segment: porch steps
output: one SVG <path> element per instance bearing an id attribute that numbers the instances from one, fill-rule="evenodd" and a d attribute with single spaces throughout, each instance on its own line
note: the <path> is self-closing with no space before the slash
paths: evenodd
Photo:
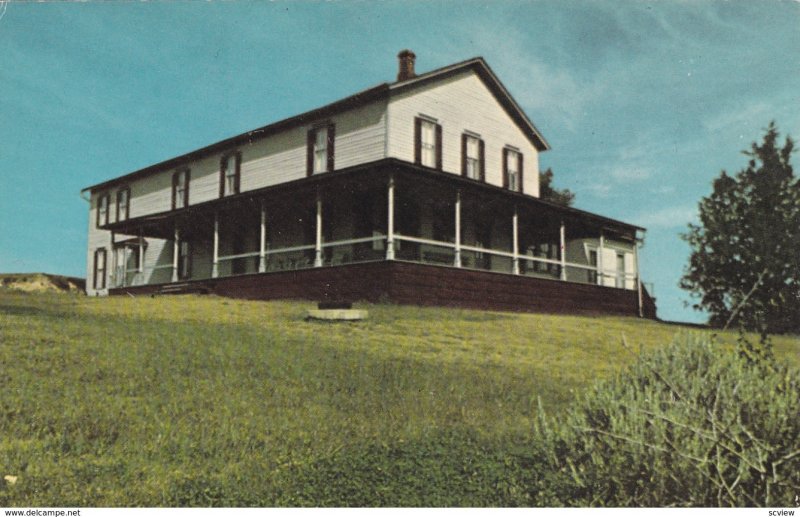
<path id="1" fill-rule="evenodd" d="M 160 295 L 177 294 L 209 294 L 212 290 L 211 286 L 205 283 L 189 282 L 183 282 L 181 283 L 175 283 L 162 285 L 156 294 Z"/>

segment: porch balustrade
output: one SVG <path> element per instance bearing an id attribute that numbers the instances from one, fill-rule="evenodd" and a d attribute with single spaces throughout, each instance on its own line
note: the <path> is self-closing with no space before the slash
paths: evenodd
<path id="1" fill-rule="evenodd" d="M 336 266 L 348 264 L 392 260 L 527 276 L 635 290 L 639 288 L 637 245 L 633 250 L 635 262 L 634 271 L 625 271 L 603 262 L 604 251 L 608 245 L 602 229 L 597 232 L 595 263 L 582 263 L 569 260 L 567 245 L 577 239 L 590 239 L 585 226 L 568 240 L 567 224 L 551 217 L 549 226 L 540 226 L 537 213 L 527 208 L 521 211 L 515 206 L 493 211 L 487 207 L 482 213 L 489 213 L 490 236 L 485 238 L 475 225 L 488 223 L 473 211 L 480 206 L 480 198 L 465 198 L 460 189 L 455 190 L 449 204 L 451 216 L 449 230 L 446 225 L 430 231 L 430 218 L 423 232 L 419 224 L 412 234 L 403 225 L 410 209 L 397 199 L 397 185 L 391 176 L 384 186 L 382 231 L 373 231 L 372 236 L 357 236 L 366 230 L 356 222 L 357 216 L 335 212 L 334 223 L 323 218 L 326 199 L 323 191 L 316 191 L 307 229 L 291 236 L 283 228 L 283 245 L 275 246 L 272 233 L 282 233 L 268 223 L 266 199 L 252 212 L 259 217 L 250 224 L 256 249 L 247 252 L 220 254 L 222 242 L 226 242 L 229 252 L 232 236 L 221 231 L 222 213 L 215 212 L 213 218 L 213 234 L 207 236 L 203 266 L 181 281 Z M 151 278 L 159 270 L 172 270 L 172 275 L 156 274 L 163 283 L 176 282 L 180 229 L 176 223 L 172 262 L 116 272 L 112 275 L 114 287 L 155 283 Z M 332 239 L 322 228 L 334 228 L 342 237 L 349 231 L 358 237 Z M 335 197 L 328 201 L 346 206 L 347 202 L 339 201 Z M 342 217 L 355 218 L 341 227 Z"/>

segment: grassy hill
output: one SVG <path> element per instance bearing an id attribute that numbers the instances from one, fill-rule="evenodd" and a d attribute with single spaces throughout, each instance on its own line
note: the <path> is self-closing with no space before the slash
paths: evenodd
<path id="1" fill-rule="evenodd" d="M 41 273 L 13 273 L 9 274 L 0 274 L 0 289 L 29 292 L 82 292 L 85 288 L 85 280 L 81 278 L 70 277 Z"/>
<path id="2" fill-rule="evenodd" d="M 20 293 L 0 290 L 0 362 L 3 379 L 0 419 L 0 476 L 18 476 L 15 483 L 0 484 L 0 506 L 367 505 L 532 505 L 535 494 L 526 493 L 526 476 L 531 475 L 529 435 L 540 399 L 547 413 L 560 413 L 595 379 L 611 376 L 635 357 L 619 344 L 622 335 L 640 351 L 665 345 L 682 328 L 633 318 L 557 316 L 379 305 L 366 306 L 371 317 L 362 323 L 336 324 L 304 321 L 311 304 L 300 302 L 251 302 L 210 297 L 110 298 Z M 776 338 L 775 354 L 800 365 L 800 338 Z M 720 340 L 731 346 L 737 335 L 728 332 Z"/>

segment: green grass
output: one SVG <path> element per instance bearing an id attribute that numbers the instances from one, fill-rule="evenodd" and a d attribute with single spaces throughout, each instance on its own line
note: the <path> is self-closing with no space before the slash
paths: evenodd
<path id="1" fill-rule="evenodd" d="M 506 505 L 531 503 L 531 495 L 524 493 L 525 453 L 539 398 L 549 413 L 559 413 L 595 379 L 608 377 L 635 358 L 619 344 L 622 334 L 639 351 L 668 344 L 680 327 L 629 318 L 555 316 L 369 304 L 367 322 L 336 324 L 304 321 L 306 302 L 251 302 L 210 297 L 88 298 L 81 296 L 0 292 L 0 476 L 19 476 L 14 485 L 0 483 L 0 506 L 360 505 Z M 800 338 L 780 337 L 775 339 L 775 354 L 800 365 Z M 737 334 L 727 332 L 720 340 L 732 345 Z"/>

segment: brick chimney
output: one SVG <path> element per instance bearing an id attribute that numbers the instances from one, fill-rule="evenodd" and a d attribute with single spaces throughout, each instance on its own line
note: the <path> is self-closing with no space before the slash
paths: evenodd
<path id="1" fill-rule="evenodd" d="M 410 50 L 406 49 L 399 52 L 398 56 L 399 64 L 399 69 L 397 77 L 397 81 L 404 81 L 416 77 L 414 66 L 416 55 Z"/>

